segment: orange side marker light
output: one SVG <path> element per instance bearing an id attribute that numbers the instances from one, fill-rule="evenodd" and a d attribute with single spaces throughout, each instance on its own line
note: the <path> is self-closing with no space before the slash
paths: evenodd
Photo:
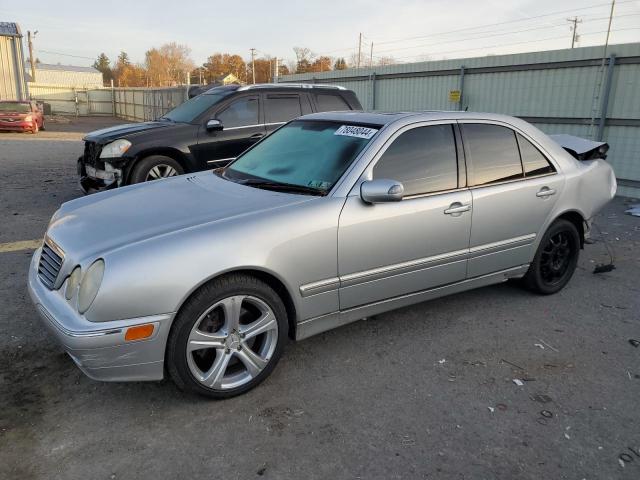
<path id="1" fill-rule="evenodd" d="M 149 337 L 153 334 L 154 328 L 154 324 L 146 324 L 144 325 L 140 325 L 128 328 L 125 335 L 125 341 L 135 341 L 144 339 Z"/>

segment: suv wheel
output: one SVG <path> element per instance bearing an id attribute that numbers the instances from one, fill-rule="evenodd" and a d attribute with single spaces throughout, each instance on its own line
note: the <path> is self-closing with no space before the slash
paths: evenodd
<path id="1" fill-rule="evenodd" d="M 134 167 L 131 178 L 131 183 L 140 183 L 180 175 L 184 173 L 183 167 L 175 160 L 169 157 L 158 155 L 153 155 L 140 160 Z"/>
<path id="2" fill-rule="evenodd" d="M 280 357 L 287 337 L 288 322 L 284 304 L 276 292 L 264 282 L 248 275 L 232 274 L 215 280 L 204 286 L 189 299 L 176 317 L 168 340 L 166 359 L 168 372 L 179 388 L 214 398 L 226 398 L 238 395 L 256 386 L 270 374 Z"/>
<path id="3" fill-rule="evenodd" d="M 580 238 L 577 230 L 573 223 L 563 219 L 559 219 L 552 224 L 543 236 L 533 261 L 523 280 L 525 285 L 530 289 L 538 293 L 548 295 L 560 291 L 570 280 L 575 270 L 578 261 L 580 246 Z"/>

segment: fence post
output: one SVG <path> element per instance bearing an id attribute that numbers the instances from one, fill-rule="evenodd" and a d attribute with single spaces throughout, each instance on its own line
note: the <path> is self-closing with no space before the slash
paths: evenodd
<path id="1" fill-rule="evenodd" d="M 465 66 L 463 64 L 460 68 L 460 73 L 459 86 L 460 96 L 459 103 L 458 107 L 460 111 L 463 110 L 463 106 L 464 86 Z"/>
<path id="2" fill-rule="evenodd" d="M 615 55 L 611 53 L 609 60 L 607 74 L 603 94 L 601 106 L 600 111 L 600 116 L 598 129 L 597 134 L 597 140 L 602 141 L 604 134 L 604 130 L 606 122 L 609 99 L 612 82 L 613 73 L 615 64 Z"/>
<path id="3" fill-rule="evenodd" d="M 371 99 L 371 111 L 375 111 L 376 105 L 376 74 L 374 71 L 371 75 L 371 88 L 372 92 Z"/>
<path id="4" fill-rule="evenodd" d="M 116 103 L 115 98 L 114 81 L 112 78 L 110 82 L 111 90 L 112 110 L 112 116 L 116 117 Z"/>

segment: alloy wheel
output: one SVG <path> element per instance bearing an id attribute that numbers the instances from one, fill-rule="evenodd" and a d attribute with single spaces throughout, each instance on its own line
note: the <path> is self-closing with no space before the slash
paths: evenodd
<path id="1" fill-rule="evenodd" d="M 159 164 L 151 168 L 146 177 L 145 181 L 156 180 L 162 178 L 166 178 L 179 175 L 173 167 L 169 165 L 163 164 Z"/>
<path id="2" fill-rule="evenodd" d="M 215 390 L 226 390 L 236 388 L 245 384 L 260 374 L 268 364 L 274 353 L 278 340 L 278 324 L 273 310 L 262 300 L 254 296 L 236 295 L 219 301 L 204 312 L 195 323 L 188 337 L 186 352 L 188 366 L 193 377 L 205 387 Z"/>

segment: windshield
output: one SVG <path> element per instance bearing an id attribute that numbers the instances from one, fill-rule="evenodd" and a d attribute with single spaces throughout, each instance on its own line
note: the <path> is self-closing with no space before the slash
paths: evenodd
<path id="1" fill-rule="evenodd" d="M 234 90 L 225 90 L 218 92 L 199 95 L 183 103 L 159 118 L 181 123 L 191 123 L 196 118 L 210 108 L 234 92 Z"/>
<path id="2" fill-rule="evenodd" d="M 31 108 L 30 104 L 26 103 L 8 102 L 0 102 L 0 111 L 5 112 L 10 112 L 29 113 L 31 112 Z"/>
<path id="3" fill-rule="evenodd" d="M 298 187 L 317 191 L 318 194 L 326 194 L 333 186 L 378 130 L 374 128 L 326 121 L 312 121 L 298 120 L 285 125 L 247 152 L 226 168 L 223 174 L 225 178 L 242 183 L 258 186 L 260 181 L 278 185 Z"/>

